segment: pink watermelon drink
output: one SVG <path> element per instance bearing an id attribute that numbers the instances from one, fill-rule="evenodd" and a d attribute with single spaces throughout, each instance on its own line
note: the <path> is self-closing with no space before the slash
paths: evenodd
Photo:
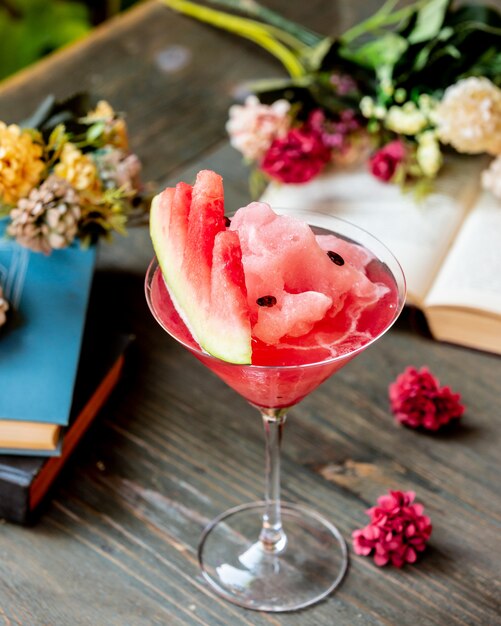
<path id="1" fill-rule="evenodd" d="M 168 206 L 171 213 L 168 240 L 174 250 L 177 245 L 179 253 L 165 262 L 175 268 L 174 287 L 166 285 L 165 273 L 158 269 L 151 283 L 151 300 L 155 315 L 165 329 L 189 348 L 202 362 L 251 403 L 261 408 L 284 408 L 297 403 L 391 325 L 400 307 L 397 286 L 389 268 L 364 246 L 322 228 L 330 219 L 318 215 L 313 229 L 296 217 L 278 215 L 265 203 L 253 203 L 237 211 L 231 222 L 225 221 L 220 178 L 203 173 L 193 189 L 182 183 L 175 189 L 167 189 L 152 210 L 152 220 Z M 213 330 L 204 350 L 200 338 L 212 324 Z M 222 342 L 230 343 L 227 358 L 219 352 Z M 186 317 L 186 306 L 196 306 L 197 314 Z M 183 304 L 190 296 L 190 288 L 194 296 L 189 304 Z M 205 321 L 197 313 L 207 314 Z M 155 246 L 161 248 L 165 238 Z"/>
<path id="2" fill-rule="evenodd" d="M 404 302 L 405 282 L 398 262 L 382 244 L 364 231 L 342 220 L 309 212 L 276 212 L 264 203 L 253 203 L 238 210 L 231 219 L 225 218 L 222 179 L 214 172 L 202 171 L 193 187 L 182 183 L 159 194 L 152 203 L 150 229 L 157 258 L 148 269 L 146 295 L 153 314 L 165 330 L 236 391 L 261 411 L 266 434 L 266 501 L 247 504 L 224 513 L 205 530 L 199 550 L 199 559 L 204 577 L 218 594 L 241 606 L 258 610 L 281 611 L 306 607 L 324 597 L 340 583 L 347 566 L 347 550 L 339 531 L 328 521 L 300 506 L 280 503 L 279 447 L 286 411 L 383 334 L 397 318 Z"/>

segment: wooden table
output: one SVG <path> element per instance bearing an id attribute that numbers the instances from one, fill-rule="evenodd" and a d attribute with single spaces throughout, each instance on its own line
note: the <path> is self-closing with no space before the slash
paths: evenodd
<path id="1" fill-rule="evenodd" d="M 315 607 L 293 614 L 274 615 L 249 612 L 215 598 L 203 582 L 196 561 L 196 545 L 204 524 L 227 507 L 261 497 L 264 443 L 259 418 L 249 406 L 165 335 L 149 315 L 143 296 L 143 275 L 152 252 L 146 228 L 137 228 L 125 239 L 101 248 L 93 295 L 93 310 L 115 327 L 137 334 L 137 358 L 132 372 L 72 461 L 38 524 L 31 529 L 5 524 L 0 527 L 0 624 L 29 626 L 264 625 L 493 625 L 499 622 L 499 525 L 501 518 L 499 487 L 501 361 L 496 357 L 433 342 L 411 329 L 405 318 L 389 334 L 290 412 L 283 452 L 283 497 L 309 505 L 334 521 L 348 540 L 352 530 L 366 524 L 365 509 L 389 488 L 415 491 L 432 519 L 434 529 L 429 548 L 419 563 L 401 570 L 377 568 L 371 560 L 351 554 L 349 574 L 337 592 Z M 0 119 L 17 122 L 50 91 L 63 98 L 80 89 L 92 90 L 127 112 L 133 146 L 144 162 L 144 178 L 160 184 L 194 177 L 192 173 L 207 165 L 225 175 L 228 205 L 235 207 L 248 201 L 246 174 L 238 155 L 228 147 L 224 127 L 228 107 L 246 80 L 279 74 L 281 68 L 252 45 L 176 15 L 154 2 L 147 2 L 82 41 L 2 84 L 0 91 Z M 388 411 L 387 384 L 408 364 L 427 365 L 445 382 L 461 392 L 468 410 L 460 426 L 446 434 L 426 436 L 395 425 Z M 270 5 L 318 30 L 340 31 L 370 12 L 379 2 L 357 3 L 311 0 L 307 3 L 276 0 Z"/>

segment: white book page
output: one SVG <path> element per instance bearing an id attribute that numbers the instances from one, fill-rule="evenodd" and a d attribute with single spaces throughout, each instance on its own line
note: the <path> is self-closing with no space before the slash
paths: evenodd
<path id="1" fill-rule="evenodd" d="M 381 182 L 371 175 L 365 165 L 362 169 L 348 170 L 344 169 L 332 175 L 320 177 L 305 185 L 270 185 L 261 199 L 275 206 L 310 209 L 338 216 L 362 227 L 386 244 L 395 255 L 401 264 L 407 279 L 409 302 L 421 304 L 440 266 L 452 240 L 477 194 L 479 187 L 479 175 L 485 164 L 480 158 L 452 158 L 436 182 L 434 192 L 418 203 L 411 193 L 404 194 L 398 186 Z"/>
<path id="2" fill-rule="evenodd" d="M 488 192 L 484 192 L 467 218 L 444 263 L 426 300 L 426 306 L 448 305 L 478 309 L 501 315 L 501 202 Z"/>

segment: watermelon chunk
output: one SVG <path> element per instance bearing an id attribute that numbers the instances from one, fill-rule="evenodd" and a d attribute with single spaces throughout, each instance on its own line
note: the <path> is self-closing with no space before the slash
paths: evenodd
<path id="1" fill-rule="evenodd" d="M 153 199 L 150 215 L 150 232 L 155 252 L 166 284 L 174 304 L 194 338 L 208 353 L 228 362 L 245 364 L 251 362 L 251 333 L 239 237 L 236 233 L 226 232 L 224 214 L 223 186 L 221 177 L 208 170 L 199 172 L 194 187 L 179 182 L 175 189 L 168 188 Z"/>
<path id="2" fill-rule="evenodd" d="M 213 251 L 210 301 L 209 332 L 205 339 L 204 347 L 210 353 L 217 356 L 221 354 L 233 354 L 235 345 L 245 346 L 245 353 L 241 356 L 249 363 L 251 358 L 249 310 L 247 302 L 247 296 L 240 244 L 237 233 L 229 231 L 221 231 L 216 234 Z M 222 327 L 226 330 L 223 335 L 217 330 Z M 211 331 L 214 323 L 214 332 Z"/>
<path id="3" fill-rule="evenodd" d="M 281 343 L 289 347 L 291 338 L 300 338 L 307 335 L 317 323 L 323 321 L 323 329 L 330 331 L 333 342 L 356 330 L 358 321 L 365 310 L 379 300 L 388 288 L 370 280 L 365 273 L 365 267 L 374 257 L 364 248 L 333 235 L 316 236 L 307 224 L 291 216 L 275 214 L 267 204 L 255 202 L 238 210 L 232 220 L 230 228 L 238 232 L 241 243 L 253 337 L 265 343 L 279 347 Z M 276 304 L 269 308 L 258 305 L 263 296 L 272 296 Z M 332 255 L 339 263 L 333 262 Z"/>
<path id="4" fill-rule="evenodd" d="M 359 245 L 350 242 L 334 235 L 317 235 L 316 238 L 318 244 L 325 252 L 332 251 L 340 255 L 345 260 L 359 270 L 364 270 L 370 262 L 374 260 L 374 256 L 365 248 Z"/>
<path id="5" fill-rule="evenodd" d="M 317 321 L 323 319 L 332 303 L 332 299 L 324 294 L 312 291 L 294 294 L 284 293 L 280 295 L 280 300 L 272 307 L 261 307 L 258 313 L 257 322 L 253 328 L 253 334 L 267 344 L 276 344 L 283 336 L 299 337 L 308 333 Z"/>

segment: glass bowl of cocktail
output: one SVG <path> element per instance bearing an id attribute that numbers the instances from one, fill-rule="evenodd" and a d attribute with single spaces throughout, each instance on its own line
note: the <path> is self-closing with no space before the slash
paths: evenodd
<path id="1" fill-rule="evenodd" d="M 231 220 L 218 221 L 214 245 L 214 189 L 204 195 L 196 189 L 207 185 L 204 172 L 192 191 L 186 186 L 157 200 L 152 211 L 152 236 L 158 257 L 163 256 L 160 267 L 155 257 L 146 275 L 146 297 L 154 317 L 170 335 L 260 412 L 265 431 L 265 499 L 235 507 L 219 515 L 203 532 L 198 552 L 203 575 L 215 592 L 234 603 L 250 609 L 276 612 L 300 609 L 321 600 L 338 586 L 346 572 L 348 560 L 347 547 L 339 531 L 330 521 L 306 507 L 280 500 L 280 445 L 287 412 L 323 382 L 382 336 L 398 317 L 405 300 L 405 281 L 399 262 L 381 242 L 353 224 L 331 216 L 307 211 L 273 209 L 257 202 L 239 210 Z M 194 250 L 191 238 L 204 232 L 203 220 L 212 225 L 213 266 L 197 272 L 208 256 L 201 240 L 198 245 L 199 264 L 189 258 L 191 253 L 165 255 L 161 245 L 176 247 L 171 238 L 180 236 L 183 249 Z M 203 280 L 221 283 L 201 294 Z M 207 328 L 212 336 L 222 324 L 219 341 L 203 336 Z M 201 202 L 210 204 L 209 214 L 198 215 Z M 194 286 L 189 284 L 186 272 L 195 272 Z M 248 351 L 243 338 L 246 328 L 250 335 Z M 190 219 L 199 221 L 197 229 L 186 226 Z M 248 323 L 235 331 L 247 314 Z"/>

